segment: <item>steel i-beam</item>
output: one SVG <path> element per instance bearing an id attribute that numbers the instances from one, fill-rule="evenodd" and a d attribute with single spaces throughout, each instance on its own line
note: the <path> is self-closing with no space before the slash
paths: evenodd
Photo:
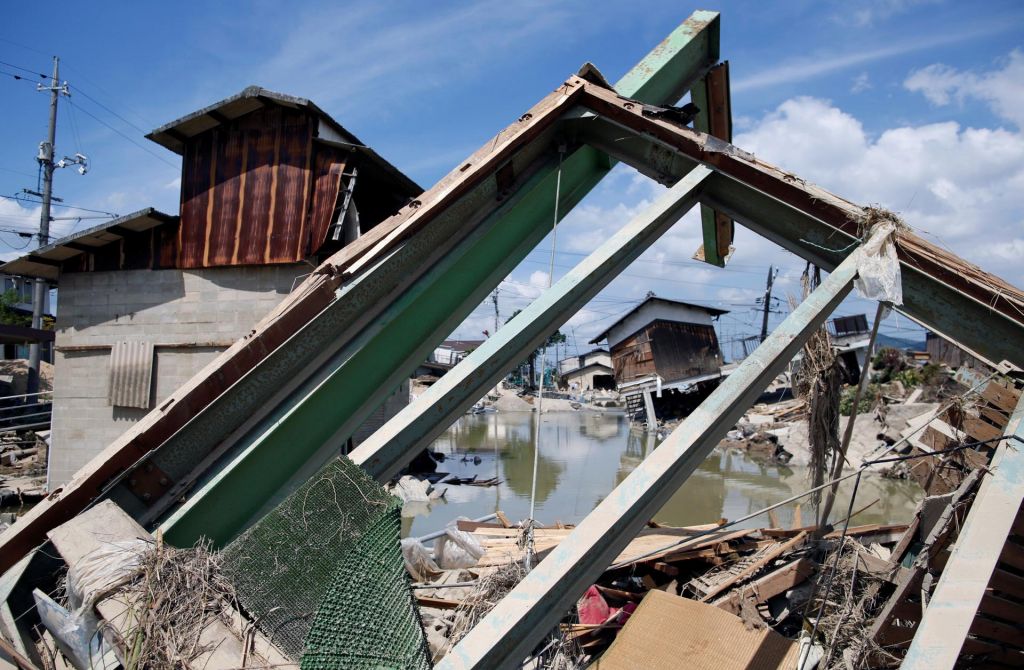
<path id="1" fill-rule="evenodd" d="M 1005 429 L 1006 441 L 1000 443 L 963 526 L 934 593 L 928 603 L 901 668 L 913 670 L 943 670 L 955 666 L 966 638 L 970 630 L 1024 500 L 1024 444 L 1017 438 L 1024 438 L 1024 393 Z"/>
<path id="2" fill-rule="evenodd" d="M 807 339 L 849 293 L 856 273 L 856 253 L 843 261 L 737 369 L 618 486 L 436 666 L 448 670 L 459 668 L 487 669 L 516 667 L 583 593 L 687 479 L 769 383 L 784 368 Z"/>
<path id="3" fill-rule="evenodd" d="M 242 435 L 218 468 L 189 495 L 186 504 L 168 516 L 163 526 L 168 540 L 188 546 L 204 535 L 219 544 L 229 540 L 272 502 L 338 452 L 339 445 L 470 311 L 543 237 L 554 213 L 554 166 L 540 166 L 532 180 L 512 196 L 519 204 L 503 208 L 482 225 L 489 231 L 447 253 L 427 274 L 397 295 L 384 296 L 367 310 L 380 310 L 373 323 L 344 345 L 326 369 L 315 371 L 316 381 L 305 384 Z M 718 14 L 697 11 L 615 85 L 620 94 L 660 104 L 673 103 L 717 61 Z M 558 211 L 563 215 L 599 181 L 613 165 L 606 155 L 590 146 L 580 146 L 569 155 L 562 166 L 562 199 Z M 418 265 L 407 260 L 398 263 L 385 259 L 393 274 L 404 267 L 410 274 Z M 405 244 L 414 244 L 427 230 Z"/>
<path id="4" fill-rule="evenodd" d="M 698 166 L 685 176 L 646 211 L 631 221 L 450 371 L 424 393 L 353 451 L 350 457 L 378 480 L 385 481 L 394 475 L 513 367 L 520 360 L 610 282 L 678 220 L 695 204 L 704 181 L 712 172 L 704 166 Z"/>

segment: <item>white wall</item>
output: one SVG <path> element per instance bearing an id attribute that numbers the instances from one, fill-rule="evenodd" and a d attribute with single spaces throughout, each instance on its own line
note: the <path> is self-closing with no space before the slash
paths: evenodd
<path id="1" fill-rule="evenodd" d="M 655 300 L 644 304 L 608 332 L 607 339 L 610 348 L 615 346 L 632 335 L 651 322 L 658 319 L 713 326 L 711 315 L 703 310 L 686 306 L 666 303 Z"/>

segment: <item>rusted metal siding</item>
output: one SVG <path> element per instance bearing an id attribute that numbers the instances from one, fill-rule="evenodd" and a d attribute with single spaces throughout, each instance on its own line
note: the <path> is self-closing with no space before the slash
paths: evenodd
<path id="1" fill-rule="evenodd" d="M 305 233 L 312 188 L 313 139 L 317 120 L 304 111 L 268 107 L 212 129 L 189 140 L 185 149 L 183 163 L 181 225 L 179 233 L 178 268 L 191 268 L 253 264 L 291 263 L 302 260 L 308 254 Z"/>
<path id="2" fill-rule="evenodd" d="M 347 157 L 340 151 L 319 144 L 316 149 L 314 174 L 315 180 L 310 220 L 309 233 L 307 237 L 305 251 L 308 256 L 322 247 L 326 240 L 332 221 L 342 182 L 342 175 L 345 170 Z"/>
<path id="3" fill-rule="evenodd" d="M 635 379 L 657 375 L 667 382 L 671 382 L 718 372 L 723 362 L 714 327 L 706 325 L 657 320 L 612 348 L 612 358 L 616 381 L 621 384 Z"/>
<path id="4" fill-rule="evenodd" d="M 150 407 L 154 353 L 153 342 L 115 342 L 112 347 L 109 365 L 108 401 L 111 406 L 146 408 Z"/>

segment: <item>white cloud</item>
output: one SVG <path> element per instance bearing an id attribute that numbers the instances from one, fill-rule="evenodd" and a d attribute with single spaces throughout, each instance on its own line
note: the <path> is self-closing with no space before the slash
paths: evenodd
<path id="1" fill-rule="evenodd" d="M 904 82 L 904 87 L 911 91 L 921 92 L 933 105 L 946 106 L 954 102 L 961 105 L 971 98 L 988 104 L 993 112 L 1002 118 L 1011 122 L 1019 128 L 1024 128 L 1024 52 L 1015 49 L 1008 55 L 1002 68 L 984 73 L 960 70 L 941 64 L 933 64 L 912 73 Z"/>
<path id="2" fill-rule="evenodd" d="M 862 72 L 854 78 L 850 89 L 850 93 L 857 94 L 872 88 L 869 76 L 867 72 Z"/>
<path id="3" fill-rule="evenodd" d="M 936 4 L 942 0 L 864 0 L 860 2 L 852 3 L 844 2 L 844 8 L 848 11 L 836 17 L 842 23 L 852 24 L 858 27 L 869 27 L 879 22 L 894 16 L 905 13 L 916 7 L 923 5 Z"/>
<path id="4" fill-rule="evenodd" d="M 731 92 L 736 93 L 761 88 L 773 87 L 811 79 L 854 67 L 906 54 L 978 38 L 1008 29 L 1006 25 L 991 25 L 972 30 L 965 30 L 916 39 L 907 39 L 877 47 L 868 46 L 848 53 L 817 53 L 801 58 L 781 62 L 749 75 L 736 77 L 731 86 Z"/>
<path id="5" fill-rule="evenodd" d="M 569 7 L 560 7 L 534 0 L 512 3 L 490 0 L 452 8 L 438 7 L 421 16 L 396 22 L 393 6 L 377 3 L 359 5 L 333 4 L 306 11 L 291 28 L 274 56 L 257 68 L 259 79 L 289 91 L 302 91 L 349 119 L 358 109 L 366 112 L 413 97 L 418 92 L 443 86 L 455 80 L 480 73 L 490 60 L 481 55 L 515 48 L 537 36 L 557 36 L 569 27 L 573 13 Z M 368 100 L 375 101 L 368 109 L 359 102 Z"/>
<path id="6" fill-rule="evenodd" d="M 736 137 L 736 144 L 765 159 L 858 203 L 877 203 L 902 214 L 908 223 L 920 233 L 961 256 L 1019 285 L 1024 284 L 1024 272 L 1007 255 L 999 238 L 1024 229 L 1024 205 L 1019 196 L 1024 188 L 1024 135 L 1003 129 L 965 128 L 954 122 L 892 128 L 873 139 L 858 120 L 824 100 L 804 97 L 787 100 L 752 129 Z"/>

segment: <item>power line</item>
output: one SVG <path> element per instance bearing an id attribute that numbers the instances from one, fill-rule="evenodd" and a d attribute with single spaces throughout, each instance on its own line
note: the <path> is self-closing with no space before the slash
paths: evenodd
<path id="1" fill-rule="evenodd" d="M 100 118 L 94 115 L 85 108 L 79 106 L 79 110 L 121 137 L 172 168 L 178 171 L 179 167 L 158 154 L 147 147 L 136 141 L 129 136 Z"/>
<path id="2" fill-rule="evenodd" d="M 119 216 L 119 214 L 101 210 L 93 209 L 61 203 L 54 203 L 53 207 L 59 207 L 100 214 L 115 218 Z M 39 201 L 19 196 L 12 196 L 0 195 L 0 198 L 35 204 L 41 204 Z"/>
<path id="3" fill-rule="evenodd" d="M 73 90 L 114 116 L 137 131 L 145 135 L 148 131 L 141 128 L 91 96 L 79 87 L 77 86 L 71 86 L 72 90 Z"/>
<path id="4" fill-rule="evenodd" d="M 37 72 L 37 71 L 27 68 L 3 61 L 0 61 L 0 65 L 2 65 L 19 70 L 26 72 L 39 77 L 45 80 L 49 75 Z"/>

